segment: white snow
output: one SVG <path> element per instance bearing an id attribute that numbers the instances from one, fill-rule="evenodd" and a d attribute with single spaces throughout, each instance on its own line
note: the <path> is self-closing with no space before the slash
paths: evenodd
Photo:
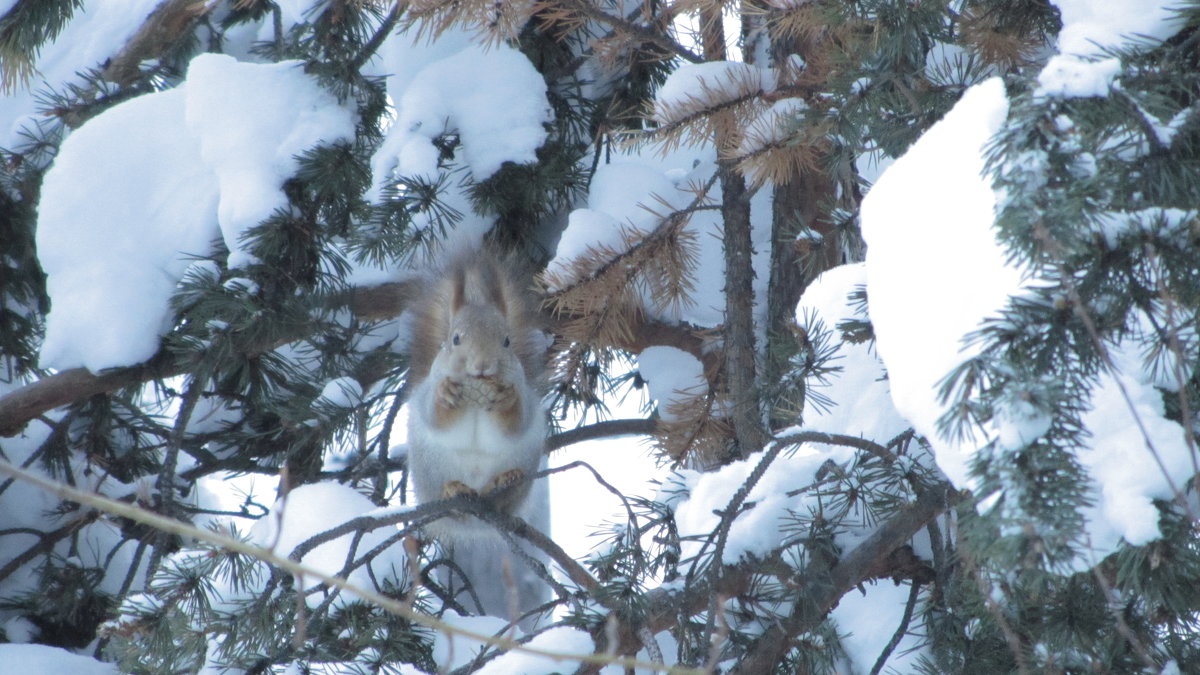
<path id="1" fill-rule="evenodd" d="M 277 501 L 270 514 L 257 521 L 251 531 L 253 540 L 258 545 L 271 548 L 280 555 L 288 555 L 299 545 L 313 536 L 360 516 L 377 515 L 375 505 L 367 498 L 350 487 L 332 481 L 305 485 L 291 490 L 284 499 Z M 407 573 L 406 562 L 402 547 L 396 544 L 371 562 L 370 570 L 364 565 L 351 572 L 347 579 L 352 584 L 362 589 L 375 590 L 372 577 L 381 580 L 386 577 L 401 578 Z M 315 548 L 302 557 L 301 564 L 328 575 L 338 575 L 345 566 L 354 535 L 345 535 Z M 361 539 L 355 552 L 356 560 L 397 533 L 396 527 L 384 527 L 366 533 Z M 339 607 L 359 598 L 351 592 L 342 592 L 334 604 Z M 323 599 L 320 594 L 306 595 L 306 602 L 311 608 L 319 605 Z M 310 579 L 304 581 L 304 587 L 310 587 L 318 581 Z"/>
<path id="2" fill-rule="evenodd" d="M 1059 10 L 1063 25 L 1058 37 L 1058 47 L 1060 54 L 1051 58 L 1038 76 L 1038 95 L 1061 97 L 1083 97 L 1106 96 L 1112 82 L 1120 73 L 1121 67 L 1118 59 L 1104 56 L 1108 50 L 1144 43 L 1151 44 L 1168 38 L 1182 28 L 1182 21 L 1173 8 L 1179 6 L 1177 1 L 1114 0 L 1101 3 L 1090 0 L 1052 0 Z"/>
<path id="3" fill-rule="evenodd" d="M 1182 28 L 1182 22 L 1174 9 L 1181 4 L 1178 0 L 1109 0 L 1099 3 L 1089 0 L 1051 0 L 1059 10 L 1063 25 L 1057 39 L 1060 53 L 1084 56 L 1100 55 L 1104 49 L 1122 46 L 1139 39 L 1164 40 Z"/>
<path id="4" fill-rule="evenodd" d="M 240 63 L 228 55 L 201 54 L 192 61 L 188 70 L 186 116 L 188 129 L 199 144 L 201 156 L 219 184 L 218 222 L 230 254 L 229 267 L 239 267 L 254 261 L 240 241 L 245 231 L 288 204 L 281 185 L 299 168 L 296 155 L 315 145 L 354 138 L 356 118 L 352 109 L 342 105 L 303 71 L 303 61 L 286 61 L 274 64 Z"/>
<path id="5" fill-rule="evenodd" d="M 937 422 L 948 410 L 938 399 L 939 382 L 959 363 L 977 353 L 977 347 L 963 346 L 963 339 L 1022 289 L 1022 271 L 1006 263 L 1004 251 L 994 238 L 994 210 L 998 201 L 983 170 L 982 148 L 1004 120 L 1007 104 L 1000 80 L 990 80 L 969 90 L 958 104 L 883 175 L 863 201 L 863 231 L 869 247 L 867 256 L 869 309 L 880 355 L 886 365 L 896 407 L 931 443 L 940 467 L 958 488 L 975 488 L 966 468 L 974 453 L 992 440 L 1010 451 L 1043 435 L 1050 421 L 1046 413 L 1023 401 L 1021 392 L 1006 392 L 992 424 L 957 440 L 939 434 Z M 1179 425 L 1164 418 L 1161 397 L 1133 344 L 1112 347 L 1116 375 L 1103 375 L 1091 395 L 1092 410 L 1083 417 L 1090 444 L 1078 454 L 1091 479 L 1095 506 L 1085 511 L 1087 533 L 1095 560 L 1114 550 L 1120 539 L 1140 545 L 1160 536 L 1153 500 L 1172 498 L 1172 480 L 1191 474 L 1192 460 Z M 1110 241 L 1137 227 L 1173 226 L 1182 213 L 1123 214 L 1101 225 Z"/>
<path id="6" fill-rule="evenodd" d="M 1176 422 L 1165 419 L 1162 398 L 1150 376 L 1143 368 L 1141 351 L 1133 345 L 1122 345 L 1112 352 L 1119 372 L 1116 376 L 1104 374 L 1092 395 L 1092 410 L 1084 416 L 1084 425 L 1092 434 L 1092 446 L 1080 453 L 1080 459 L 1099 486 L 1098 504 L 1088 511 L 1091 545 L 1097 553 L 1096 562 L 1106 553 L 1116 548 L 1118 536 L 1134 546 L 1144 544 L 1161 536 L 1158 526 L 1158 512 L 1151 499 L 1171 500 L 1195 467 L 1181 428 Z"/>
<path id="7" fill-rule="evenodd" d="M 74 654 L 64 649 L 36 644 L 0 644 L 0 662 L 5 672 L 26 674 L 57 675 L 119 675 L 118 671 L 114 665 L 98 661 L 90 657 Z"/>
<path id="8" fill-rule="evenodd" d="M 659 220 L 659 215 L 683 206 L 685 197 L 663 170 L 643 163 L 630 161 L 616 161 L 600 165 L 592 176 L 586 208 L 576 209 L 570 213 L 567 227 L 562 234 L 554 258 L 548 266 L 548 271 L 557 274 L 564 274 L 573 259 L 586 252 L 587 248 L 623 250 L 622 228 L 634 232 L 646 232 L 653 228 Z"/>
<path id="9" fill-rule="evenodd" d="M 397 119 L 372 163 L 375 188 L 371 196 L 377 199 L 380 188 L 395 175 L 433 180 L 438 175 L 440 151 L 432 142 L 443 133 L 457 132 L 461 143 L 461 155 L 476 182 L 489 178 L 506 162 L 531 163 L 537 160 L 536 151 L 546 139 L 544 124 L 553 120 L 543 78 L 521 52 L 503 44 L 489 49 L 469 45 L 455 54 L 428 64 L 406 83 L 389 81 L 389 92 L 397 103 Z M 402 90 L 391 90 L 392 85 L 403 86 Z"/>
<path id="10" fill-rule="evenodd" d="M 170 296 L 194 256 L 208 254 L 216 229 L 217 185 L 184 124 L 185 89 L 178 89 L 142 96 L 112 108 L 83 126 L 64 141 L 54 164 L 45 176 L 39 205 L 37 247 L 52 304 L 41 352 L 41 366 L 63 369 L 82 366 L 94 371 L 144 361 L 157 351 L 160 336 L 168 330 Z M 130 137 L 141 139 L 139 143 L 128 143 Z"/>
<path id="11" fill-rule="evenodd" d="M 2 627 L 4 636 L 8 642 L 18 644 L 31 643 L 38 634 L 40 630 L 37 626 L 27 619 L 23 617 L 14 617 L 3 623 Z"/>
<path id="12" fill-rule="evenodd" d="M 39 258 L 46 273 L 51 305 L 41 356 L 41 367 L 64 369 L 82 366 L 94 371 L 141 362 L 154 354 L 170 320 L 169 299 L 194 257 L 210 253 L 213 240 L 222 233 L 231 252 L 229 262 L 233 267 L 250 260 L 238 241 L 242 232 L 285 202 L 281 183 L 298 168 L 293 155 L 314 144 L 353 137 L 353 113 L 337 103 L 295 64 L 243 65 L 226 56 L 202 55 L 194 59 L 188 80 L 177 88 L 132 99 L 93 118 L 65 140 L 43 183 L 36 236 Z"/>
<path id="13" fill-rule="evenodd" d="M 108 0 L 85 0 L 56 39 L 43 45 L 35 61 L 35 76 L 23 86 L 0 95 L 0 147 L 11 149 L 21 143 L 21 130 L 32 130 L 38 122 L 49 122 L 49 116 L 39 113 L 39 94 L 49 91 L 65 91 L 68 85 L 82 85 L 83 81 L 79 74 L 94 68 L 101 68 L 107 60 L 116 54 L 136 32 L 146 17 L 159 5 L 161 0 L 125 0 L 119 3 Z"/>
<path id="14" fill-rule="evenodd" d="M 962 347 L 961 338 L 977 328 L 983 319 L 998 312 L 1021 283 L 1021 272 L 1008 266 L 991 228 L 996 200 L 989 179 L 984 176 L 983 147 L 1004 121 L 1008 105 L 1002 82 L 993 78 L 968 90 L 956 106 L 886 170 L 864 199 L 861 211 L 863 235 L 868 245 L 867 257 L 869 312 L 875 333 L 877 351 L 887 367 L 895 407 L 921 434 L 933 441 L 938 465 L 956 486 L 970 486 L 966 465 L 975 445 L 941 438 L 936 425 L 944 410 L 936 398 L 940 381 L 953 368 L 975 352 Z"/>
<path id="15" fill-rule="evenodd" d="M 588 469 L 577 467 L 550 477 L 547 481 L 552 505 L 551 534 L 553 540 L 574 558 L 583 560 L 607 532 L 602 523 L 610 522 L 623 523 L 627 519 L 622 500 L 599 484 Z M 667 468 L 658 466 L 650 439 L 638 436 L 607 438 L 572 445 L 567 451 L 551 453 L 549 457 L 550 469 L 577 461 L 586 462 L 623 495 L 645 495 L 654 493 L 653 481 L 663 479 L 669 472 Z M 604 417 L 614 419 L 629 419 L 644 416 L 645 389 L 626 392 L 608 403 Z M 585 419 L 568 419 L 561 425 L 565 430 L 596 421 L 598 416 L 590 416 Z"/>
<path id="16" fill-rule="evenodd" d="M 618 250 L 622 248 L 622 225 L 607 213 L 589 208 L 578 208 L 569 213 L 567 226 L 559 241 L 553 263 L 555 272 L 562 273 L 571 260 L 586 253 L 589 247 L 601 250 L 606 247 Z"/>
<path id="17" fill-rule="evenodd" d="M 1121 73 L 1121 63 L 1115 58 L 1089 60 L 1074 55 L 1064 54 L 1052 57 L 1038 76 L 1037 95 L 1067 98 L 1078 97 L 1097 97 L 1106 96 L 1113 81 Z"/>
<path id="18" fill-rule="evenodd" d="M 806 444 L 777 458 L 749 494 L 746 502 L 755 505 L 738 517 L 730 531 L 722 562 L 733 564 L 746 554 L 763 555 L 779 547 L 792 513 L 805 514 L 820 507 L 810 490 L 788 495 L 812 484 L 818 471 L 828 460 L 840 464 L 852 460 L 856 450 L 841 446 Z M 910 426 L 892 405 L 882 365 L 866 344 L 841 343 L 833 363 L 842 369 L 829 375 L 821 391 L 836 403 L 826 411 L 813 406 L 806 410 L 803 426 L 778 432 L 780 438 L 805 430 L 858 436 L 884 444 Z M 762 458 L 759 454 L 707 473 L 682 471 L 679 476 L 688 489 L 685 499 L 664 498 L 672 500 L 681 537 L 698 536 L 701 540 L 718 526 L 719 517 L 713 510 L 724 509 Z M 855 316 L 847 296 L 865 281 L 866 270 L 862 264 L 841 266 L 825 272 L 807 288 L 797 307 L 797 320 L 803 325 L 813 316 L 834 332 L 839 321 Z M 695 554 L 700 546 L 694 540 L 685 544 L 684 555 Z M 870 529 L 848 535 L 844 543 L 850 545 Z"/>
<path id="19" fill-rule="evenodd" d="M 831 433 L 857 435 L 884 444 L 908 428 L 910 424 L 893 406 L 889 381 L 882 364 L 869 344 L 841 341 L 837 327 L 841 322 L 856 318 L 848 296 L 867 282 L 867 267 L 863 263 L 838 266 L 823 273 L 806 288 L 796 308 L 796 323 L 802 327 L 814 316 L 826 329 L 833 332 L 832 343 L 838 344 L 837 353 L 829 364 L 841 369 L 826 376 L 824 383 L 810 383 L 817 391 L 833 402 L 832 408 L 810 406 L 804 411 L 803 429 Z"/>
<path id="20" fill-rule="evenodd" d="M 318 403 L 341 408 L 352 408 L 362 402 L 364 393 L 359 382 L 353 377 L 345 376 L 343 377 L 335 378 L 327 382 L 318 398 Z"/>
<path id="21" fill-rule="evenodd" d="M 674 409 L 707 394 L 707 382 L 703 373 L 703 364 L 692 354 L 671 346 L 652 346 L 642 351 L 637 358 L 638 369 L 642 377 L 648 384 L 652 398 L 659 401 L 658 412 L 663 421 L 678 421 L 678 416 Z"/>
<path id="22" fill-rule="evenodd" d="M 432 655 L 433 660 L 441 670 L 448 672 L 470 664 L 486 645 L 481 641 L 452 632 L 438 631 L 434 636 Z M 448 610 L 441 618 L 446 623 L 454 627 L 480 635 L 500 635 L 508 625 L 508 621 L 490 616 L 461 616 L 453 610 Z"/>

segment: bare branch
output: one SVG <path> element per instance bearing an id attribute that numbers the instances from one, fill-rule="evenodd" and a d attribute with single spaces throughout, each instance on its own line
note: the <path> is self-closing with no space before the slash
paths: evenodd
<path id="1" fill-rule="evenodd" d="M 611 438 L 634 435 L 643 436 L 649 436 L 654 434 L 659 426 L 656 419 L 633 419 L 608 420 L 568 430 L 552 435 L 548 441 L 548 450 L 553 451 L 577 443 L 605 438 Z"/>
<path id="2" fill-rule="evenodd" d="M 910 593 L 903 612 L 899 626 L 877 659 L 869 675 L 878 675 L 882 670 L 893 652 L 907 632 L 919 594 L 921 584 L 913 579 L 910 583 Z"/>
<path id="3" fill-rule="evenodd" d="M 0 436 L 14 436 L 20 433 L 31 420 L 49 411 L 92 396 L 151 381 L 180 375 L 188 371 L 188 367 L 163 350 L 142 364 L 95 374 L 82 367 L 58 372 L 30 383 L 0 398 Z M 356 288 L 333 300 L 333 304 L 349 305 L 360 318 L 371 320 L 398 315 L 406 305 L 411 293 L 410 284 L 392 283 L 368 288 Z M 302 333 L 285 339 L 276 344 L 266 344 L 250 349 L 247 353 L 261 353 L 303 337 Z"/>
<path id="4" fill-rule="evenodd" d="M 132 367 L 113 370 L 97 375 L 81 367 L 59 372 L 31 383 L 0 398 L 0 436 L 14 436 L 20 433 L 31 420 L 51 410 L 97 394 L 106 393 L 152 380 L 181 374 L 184 370 L 172 364 L 172 359 L 166 353 L 161 353 L 148 361 Z"/>

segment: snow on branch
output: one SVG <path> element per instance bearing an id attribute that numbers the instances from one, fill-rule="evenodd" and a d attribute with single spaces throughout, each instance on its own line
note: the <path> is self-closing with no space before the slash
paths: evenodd
<path id="1" fill-rule="evenodd" d="M 651 137 L 659 143 L 664 153 L 684 144 L 698 144 L 720 140 L 728 142 L 717 149 L 725 156 L 736 148 L 746 121 L 756 116 L 763 105 L 764 98 L 776 85 L 775 72 L 744 63 L 729 61 L 715 61 L 698 64 L 687 64 L 674 71 L 660 88 L 653 105 L 652 118 L 661 124 L 651 132 Z"/>

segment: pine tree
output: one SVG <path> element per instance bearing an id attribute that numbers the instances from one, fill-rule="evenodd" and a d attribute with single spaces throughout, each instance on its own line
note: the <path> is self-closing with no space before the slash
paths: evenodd
<path id="1" fill-rule="evenodd" d="M 1101 92 L 1055 92 L 1039 79 L 1070 19 L 1045 0 L 678 3 L 551 0 L 537 2 L 170 0 L 117 10 L 103 2 L 18 0 L 0 15 L 1 121 L 15 130 L 0 140 L 0 458 L 25 475 L 0 481 L 0 616 L 5 640 L 67 647 L 113 663 L 123 672 L 414 672 L 524 670 L 505 661 L 527 648 L 595 656 L 546 666 L 544 672 L 595 672 L 623 657 L 720 673 L 1187 672 L 1200 669 L 1196 479 L 1197 335 L 1197 32 L 1200 4 L 1185 2 L 1167 39 L 1126 42 L 1079 64 L 1111 63 Z M 390 441 L 407 394 L 408 352 L 397 323 L 416 293 L 409 273 L 467 240 L 514 251 L 536 269 L 548 334 L 550 451 L 568 454 L 577 441 L 632 434 L 648 436 L 671 473 L 656 495 L 621 495 L 626 512 L 587 560 L 575 561 L 545 534 L 468 496 L 412 506 L 403 452 Z M 316 113 L 348 122 L 271 164 L 278 201 L 235 236 L 225 221 L 265 162 L 202 147 L 196 161 L 245 160 L 213 188 L 211 245 L 180 265 L 152 355 L 111 368 L 60 367 L 45 360 L 52 312 L 70 302 L 54 292 L 47 193 L 60 198 L 72 141 L 136 104 L 202 94 L 204 62 L 239 94 L 233 62 L 204 54 L 230 54 L 243 65 L 291 62 Z M 1008 258 L 1033 280 L 970 337 L 977 352 L 942 379 L 940 431 L 924 437 L 891 406 L 886 362 L 878 358 L 859 209 L 879 166 L 904 155 L 977 84 L 999 76 L 1010 107 L 986 158 L 1002 200 L 994 226 Z M 1172 493 L 1152 503 L 1156 536 L 1094 547 L 1088 421 L 1102 384 L 1134 370 L 1153 380 L 1158 404 L 1184 434 L 1182 456 L 1144 430 L 1129 443 L 1157 458 Z M 520 638 L 504 620 L 462 620 L 479 609 L 443 547 L 421 534 L 433 518 L 481 518 L 517 546 L 539 550 L 551 601 L 523 623 L 537 628 Z M 267 134 L 294 123 L 291 114 L 272 117 L 266 85 L 213 129 L 196 131 L 204 99 L 174 121 L 178 133 Z M 990 440 L 972 455 L 969 486 L 939 469 L 941 440 L 1015 425 L 1038 433 Z M 83 55 L 55 41 L 104 12 L 129 35 Z M 279 502 L 217 507 L 209 489 L 231 490 L 236 475 L 277 482 Z M 644 418 L 606 419 L 612 398 L 650 390 Z M 892 620 L 883 639 L 866 641 L 864 601 Z M 96 185 L 138 137 L 112 140 L 113 158 L 93 157 Z M 205 177 L 170 195 L 123 194 L 139 204 L 203 193 Z M 493 646 L 469 646 L 463 630 L 496 635 Z M 64 486 L 54 495 L 24 481 L 30 477 Z M 105 218 L 100 199 L 78 218 Z"/>

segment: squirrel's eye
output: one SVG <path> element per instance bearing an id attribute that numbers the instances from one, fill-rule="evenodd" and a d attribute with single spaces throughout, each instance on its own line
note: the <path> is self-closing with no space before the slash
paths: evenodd
<path id="1" fill-rule="evenodd" d="M 506 348 L 510 346 L 510 337 L 506 336 L 503 342 L 503 346 Z"/>
<path id="2" fill-rule="evenodd" d="M 453 345 L 457 345 L 456 346 L 460 344 L 460 336 L 457 332 L 453 336 L 452 341 Z"/>

